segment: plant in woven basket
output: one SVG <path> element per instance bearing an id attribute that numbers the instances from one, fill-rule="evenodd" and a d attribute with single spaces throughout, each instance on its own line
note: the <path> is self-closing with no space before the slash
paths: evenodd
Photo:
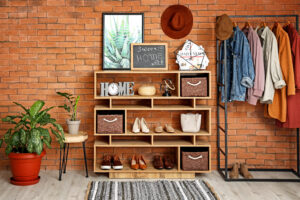
<path id="1" fill-rule="evenodd" d="M 107 31 L 106 37 L 104 37 L 105 42 L 104 53 L 105 57 L 104 58 L 104 68 L 114 68 L 118 69 L 122 68 L 126 69 L 130 68 L 130 44 L 133 43 L 141 42 L 142 38 L 138 36 L 141 34 L 135 35 L 133 30 L 129 30 L 129 16 L 125 16 L 122 20 L 120 25 L 119 26 L 115 18 L 113 18 L 112 23 L 112 29 Z"/>
<path id="2" fill-rule="evenodd" d="M 22 108 L 24 112 L 17 115 L 9 115 L 2 119 L 3 122 L 7 122 L 14 125 L 14 128 L 9 128 L 2 139 L 0 139 L 0 148 L 3 142 L 6 143 L 6 148 L 5 150 L 6 154 L 10 154 L 11 152 L 20 153 L 36 153 L 39 155 L 43 150 L 45 144 L 50 149 L 52 140 L 50 135 L 50 131 L 55 136 L 61 147 L 63 147 L 64 143 L 64 133 L 63 129 L 60 124 L 56 123 L 56 120 L 48 113 L 51 109 L 55 108 L 55 106 L 47 108 L 43 110 L 42 109 L 45 105 L 44 101 L 38 100 L 28 109 L 22 105 L 18 103 L 14 102 L 13 103 Z"/>

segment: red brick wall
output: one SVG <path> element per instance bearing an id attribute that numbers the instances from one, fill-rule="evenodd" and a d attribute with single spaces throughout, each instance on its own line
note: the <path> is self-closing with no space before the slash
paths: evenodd
<path id="1" fill-rule="evenodd" d="M 230 15 L 259 14 L 263 15 L 272 14 L 300 14 L 300 4 L 299 0 L 183 0 L 139 0 L 133 1 L 125 0 L 121 1 L 97 0 L 1 0 L 0 7 L 0 118 L 20 111 L 11 102 L 17 101 L 29 106 L 35 100 L 40 99 L 45 100 L 47 106 L 62 104 L 62 98 L 55 95 L 56 91 L 67 91 L 81 96 L 79 115 L 82 121 L 82 128 L 89 132 L 88 151 L 89 166 L 92 170 L 93 148 L 93 106 L 98 103 L 93 98 L 93 70 L 101 70 L 102 44 L 102 23 L 101 16 L 102 12 L 145 12 L 145 42 L 167 41 L 169 45 L 169 69 L 177 69 L 174 59 L 173 51 L 187 39 L 191 39 L 197 43 L 203 45 L 207 52 L 210 60 L 210 65 L 208 69 L 212 71 L 213 89 L 213 99 L 200 102 L 213 106 L 211 144 L 213 148 L 213 168 L 216 169 L 216 112 L 215 55 L 216 51 L 214 30 L 215 24 L 215 16 L 225 13 Z M 230 163 L 236 161 L 245 161 L 249 164 L 258 167 L 295 167 L 295 131 L 275 128 L 273 120 L 263 118 L 263 107 L 259 105 L 255 107 L 244 103 L 231 103 L 229 110 L 229 129 Z M 160 27 L 160 17 L 164 9 L 170 5 L 179 3 L 188 6 L 192 11 L 194 18 L 193 28 L 189 36 L 180 40 L 172 40 L 163 33 Z M 47 150 L 47 154 L 43 162 L 42 169 L 58 169 L 59 150 L 56 143 L 52 149 Z M 82 153 L 79 145 L 72 145 L 68 169 L 82 169 L 83 164 Z M 7 169 L 9 164 L 3 148 L 0 152 L 0 169 Z M 57 109 L 51 113 L 63 124 L 67 116 L 66 113 Z M 0 121 L 0 135 L 4 134 L 8 126 Z M 256 19 L 255 24 L 259 23 L 260 19 Z M 284 19 L 278 21 L 285 23 Z"/>

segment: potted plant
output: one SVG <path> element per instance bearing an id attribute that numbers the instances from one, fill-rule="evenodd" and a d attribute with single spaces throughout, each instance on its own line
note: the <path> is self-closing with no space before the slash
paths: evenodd
<path id="1" fill-rule="evenodd" d="M 44 145 L 51 149 L 52 138 L 51 140 L 50 131 L 56 138 L 62 148 L 64 144 L 64 131 L 60 124 L 56 123 L 56 120 L 50 116 L 49 111 L 54 108 L 54 106 L 42 110 L 45 101 L 38 100 L 28 109 L 18 103 L 13 103 L 22 108 L 25 112 L 17 115 L 9 115 L 2 119 L 3 122 L 7 122 L 13 125 L 13 127 L 8 129 L 4 136 L 0 140 L 0 148 L 4 142 L 6 145 L 5 151 L 10 160 L 13 177 L 11 179 L 11 183 L 17 185 L 30 185 L 38 183 L 40 178 L 39 174 L 42 157 L 45 155 Z"/>
<path id="2" fill-rule="evenodd" d="M 66 93 L 57 92 L 58 95 L 65 97 L 68 101 L 70 105 L 69 107 L 67 104 L 62 105 L 64 106 L 58 106 L 64 108 L 66 111 L 70 113 L 71 118 L 69 119 L 67 119 L 68 131 L 69 134 L 78 134 L 79 130 L 80 124 L 81 121 L 77 119 L 77 108 L 78 102 L 80 98 L 80 96 L 78 96 L 75 98 L 72 94 Z"/>

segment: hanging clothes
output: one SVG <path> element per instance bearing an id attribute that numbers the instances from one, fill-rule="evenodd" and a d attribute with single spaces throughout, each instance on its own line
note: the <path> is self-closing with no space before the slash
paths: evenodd
<path id="1" fill-rule="evenodd" d="M 225 97 L 225 89 L 226 88 L 222 87 L 221 92 L 221 98 L 222 102 L 235 101 L 245 101 L 246 93 L 246 88 L 252 88 L 255 75 L 252 58 L 250 50 L 249 44 L 246 37 L 242 31 L 238 27 L 234 27 L 234 36 L 226 40 L 226 46 L 227 58 L 226 62 L 227 72 L 227 76 L 225 79 L 225 75 L 222 70 L 223 68 L 223 64 L 221 64 L 220 74 L 219 81 L 224 84 L 226 79 L 227 90 L 227 94 Z M 224 48 L 221 44 L 220 60 L 224 60 Z"/>
<path id="2" fill-rule="evenodd" d="M 265 86 L 263 95 L 261 99 L 260 100 L 261 103 L 269 104 L 273 102 L 274 95 L 275 91 L 275 89 L 279 89 L 283 88 L 286 84 L 283 78 L 282 72 L 280 67 L 278 55 L 278 46 L 276 38 L 272 31 L 267 27 L 263 27 L 261 28 L 256 30 L 260 38 L 263 50 L 264 63 L 265 73 Z"/>
<path id="3" fill-rule="evenodd" d="M 296 88 L 296 95 L 292 95 L 287 97 L 287 118 L 285 123 L 281 123 L 278 121 L 276 122 L 279 127 L 290 128 L 300 128 L 300 114 L 299 110 L 300 106 L 300 36 L 297 32 L 297 31 L 292 24 L 290 24 L 282 28 L 288 33 L 290 41 L 294 69 Z"/>
<path id="4" fill-rule="evenodd" d="M 248 91 L 248 100 L 247 98 L 248 103 L 252 105 L 256 105 L 257 104 L 257 100 L 263 95 L 265 84 L 265 72 L 263 58 L 263 52 L 262 47 L 259 36 L 258 35 L 256 31 L 254 31 L 252 27 L 248 27 L 250 28 L 243 28 L 242 30 L 246 36 L 249 42 L 250 49 L 252 56 L 253 63 L 255 70 L 255 75 L 254 84 L 253 88 L 249 88 Z"/>
<path id="5" fill-rule="evenodd" d="M 293 65 L 290 47 L 290 43 L 288 35 L 283 29 L 279 23 L 276 27 L 275 25 L 272 30 L 275 35 L 278 42 L 278 47 L 279 51 L 278 52 L 280 64 L 283 76 L 284 79 L 287 84 L 287 86 L 275 91 L 274 98 L 272 104 L 269 104 L 267 108 L 267 109 L 264 110 L 268 112 L 266 113 L 272 118 L 277 119 L 282 122 L 286 122 L 287 110 L 287 94 L 288 96 L 293 95 L 295 95 L 295 85 Z"/>

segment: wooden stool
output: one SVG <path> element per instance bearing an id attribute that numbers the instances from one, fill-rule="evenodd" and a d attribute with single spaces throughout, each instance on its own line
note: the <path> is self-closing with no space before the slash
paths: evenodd
<path id="1" fill-rule="evenodd" d="M 61 155 L 62 153 L 62 147 L 60 150 L 60 156 L 59 175 L 59 181 L 61 180 L 62 174 L 62 173 L 66 173 L 66 168 L 68 157 L 69 147 L 70 143 L 82 143 L 83 151 L 84 155 L 85 167 L 86 173 L 86 177 L 88 177 L 88 173 L 86 155 L 85 146 L 85 142 L 88 138 L 88 136 L 86 132 L 83 132 L 81 131 L 77 134 L 71 134 L 65 133 L 65 139 L 64 143 L 65 143 L 63 150 L 63 159 Z M 66 145 L 67 147 L 67 152 L 66 149 Z"/>

